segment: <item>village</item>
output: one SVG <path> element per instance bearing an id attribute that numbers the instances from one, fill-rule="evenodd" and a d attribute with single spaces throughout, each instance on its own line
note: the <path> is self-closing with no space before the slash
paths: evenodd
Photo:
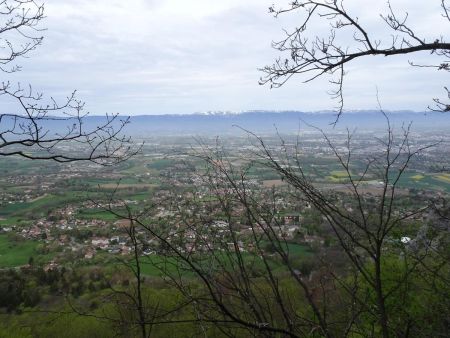
<path id="1" fill-rule="evenodd" d="M 98 265 L 99 260 L 112 256 L 128 256 L 133 249 L 127 230 L 131 224 L 126 209 L 144 213 L 145 224 L 155 224 L 177 243 L 177 248 L 183 253 L 205 252 L 214 247 L 218 250 L 239 250 L 252 253 L 255 249 L 254 237 L 263 235 L 263 227 L 252 227 L 245 219 L 243 206 L 236 206 L 230 219 L 225 218 L 215 200 L 227 197 L 227 189 L 212 189 L 211 184 L 219 184 L 206 176 L 201 161 L 187 155 L 171 154 L 173 147 L 184 153 L 188 152 L 174 140 L 172 144 L 166 140 L 164 144 L 149 143 L 143 150 L 144 156 L 128 161 L 120 168 L 104 168 L 91 164 L 73 164 L 62 166 L 48 162 L 40 171 L 28 170 L 19 159 L 8 163 L 8 174 L 1 178 L 0 183 L 3 187 L 0 194 L 0 236 L 8 236 L 12 242 L 25 241 L 35 243 L 35 256 L 44 253 L 47 258 L 42 263 L 46 268 L 54 268 L 76 260 Z M 267 168 L 259 166 L 242 182 L 249 191 L 262 196 L 275 189 L 278 195 L 274 200 L 276 216 L 270 225 L 276 230 L 276 235 L 289 243 L 317 250 L 330 244 L 332 236 L 325 219 L 314 214 L 309 204 L 301 203 L 289 190 L 288 186 Z M 294 143 L 286 142 L 284 146 L 291 151 L 298 150 L 304 160 L 304 167 L 323 189 L 339 192 L 342 206 L 350 212 L 355 206 L 346 186 L 346 174 L 333 164 L 330 149 L 320 144 L 315 136 L 307 133 L 299 150 Z M 447 178 L 442 174 L 431 174 L 423 168 L 423 162 L 439 163 L 439 151 L 447 151 L 443 148 L 439 150 L 427 150 L 415 164 L 415 170 L 398 192 L 406 199 L 412 188 L 416 195 L 415 205 L 432 198 L 445 195 L 445 191 L 438 190 Z M 231 137 L 226 147 L 230 162 L 243 165 L 246 152 L 255 152 L 254 146 L 242 146 L 243 139 Z M 137 234 L 144 245 L 140 256 L 160 255 L 162 249 L 149 230 L 138 226 Z M 353 156 L 363 159 L 366 153 L 379 151 L 379 146 L 368 136 L 358 140 L 360 146 Z M 373 195 L 375 202 L 380 189 L 379 182 L 373 179 L 373 173 L 368 173 L 360 190 Z M 210 218 L 193 226 L 185 223 L 190 216 L 197 213 L 209 214 Z M 346 153 L 346 146 L 342 135 L 336 134 L 337 151 Z M 232 230 L 238 237 L 238 248 L 228 240 Z M 417 189 L 421 184 L 425 188 L 435 184 L 436 190 Z M 422 143 L 434 141 L 434 136 L 429 134 Z M 190 147 L 195 152 L 204 151 L 204 147 Z M 28 264 L 28 259 L 20 262 L 19 267 Z M 269 142 L 269 148 L 276 150 L 276 145 Z M 189 203 L 183 206 L 184 201 L 196 201 L 197 204 Z M 422 215 L 417 221 L 424 221 L 427 217 Z"/>

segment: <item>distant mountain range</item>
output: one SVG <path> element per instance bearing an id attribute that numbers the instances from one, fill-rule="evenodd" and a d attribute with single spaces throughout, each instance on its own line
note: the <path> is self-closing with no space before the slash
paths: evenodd
<path id="1" fill-rule="evenodd" d="M 242 128 L 260 134 L 276 133 L 295 133 L 306 128 L 305 122 L 320 128 L 331 130 L 331 125 L 336 119 L 335 113 L 329 111 L 315 112 L 283 111 L 247 111 L 238 113 L 228 112 L 211 112 L 190 114 L 168 115 L 143 115 L 131 117 L 131 122 L 124 131 L 126 135 L 134 137 L 145 137 L 163 135 L 204 135 L 214 136 L 218 135 L 243 134 Z M 434 130 L 447 134 L 450 130 L 450 113 L 397 111 L 387 113 L 393 126 L 400 127 L 403 123 L 407 124 L 413 122 L 413 131 L 427 131 Z M 334 130 L 338 131 L 347 128 L 373 131 L 386 129 L 386 120 L 379 111 L 347 111 L 342 114 Z M 63 133 L 73 121 L 61 121 L 51 120 L 42 122 L 43 129 L 49 130 L 53 133 Z M 105 117 L 92 115 L 84 118 L 83 123 L 86 130 L 102 125 L 105 121 Z M 12 126 L 13 120 L 4 119 L 0 125 L 0 131 Z"/>
<path id="2" fill-rule="evenodd" d="M 329 129 L 336 118 L 335 113 L 327 111 L 323 112 L 313 112 L 283 111 L 279 112 L 269 111 L 249 111 L 240 113 L 224 112 L 213 112 L 178 115 L 150 115 L 132 116 L 128 131 L 132 136 L 165 135 L 189 135 L 193 134 L 202 135 L 242 134 L 241 128 L 258 133 L 273 133 L 277 130 L 281 133 L 295 133 L 307 126 L 304 122 L 323 129 Z M 392 125 L 399 127 L 404 123 L 413 123 L 413 130 L 420 131 L 435 129 L 443 131 L 450 131 L 450 113 L 397 111 L 387 112 Z M 361 130 L 379 130 L 386 129 L 386 120 L 379 111 L 349 111 L 343 113 L 334 129 L 339 130 L 347 128 L 357 128 Z M 100 118 L 92 116 L 88 119 L 95 119 Z"/>

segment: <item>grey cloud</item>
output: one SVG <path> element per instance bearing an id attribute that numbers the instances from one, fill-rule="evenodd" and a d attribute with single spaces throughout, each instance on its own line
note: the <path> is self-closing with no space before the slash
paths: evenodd
<path id="1" fill-rule="evenodd" d="M 23 61 L 24 71 L 11 77 L 12 81 L 30 82 L 36 88 L 52 95 L 63 95 L 77 88 L 93 113 L 118 112 L 130 114 L 181 113 L 209 110 L 286 109 L 314 110 L 329 109 L 335 106 L 326 93 L 331 88 L 325 79 L 303 86 L 296 77 L 280 89 L 274 90 L 257 85 L 260 74 L 256 69 L 272 62 L 277 55 L 270 47 L 271 40 L 282 38 L 282 27 L 295 27 L 298 19 L 294 14 L 276 20 L 269 15 L 267 9 L 274 1 L 258 0 L 239 1 L 175 0 L 156 1 L 140 0 L 121 1 L 117 0 L 47 0 L 46 38 L 44 45 L 33 53 L 31 58 Z M 413 69 L 407 66 L 407 57 L 386 61 L 382 59 L 365 60 L 350 67 L 345 91 L 348 109 L 376 107 L 375 88 L 379 89 L 387 109 L 424 109 L 445 83 L 443 75 L 435 72 Z M 425 14 L 423 3 L 404 0 L 395 0 L 396 8 L 407 7 L 419 30 L 432 37 L 434 28 L 427 23 L 418 24 L 420 20 L 436 19 L 439 14 L 439 5 Z M 373 16 L 374 8 L 360 5 L 362 1 L 348 0 L 349 8 L 356 11 L 376 36 L 383 36 L 384 32 L 378 16 Z M 420 61 L 430 61 L 430 55 L 420 55 Z M 425 19 L 415 20 L 422 12 Z M 315 27 L 315 32 L 320 32 L 323 28 Z M 383 6 L 385 2 L 381 1 L 376 5 Z"/>

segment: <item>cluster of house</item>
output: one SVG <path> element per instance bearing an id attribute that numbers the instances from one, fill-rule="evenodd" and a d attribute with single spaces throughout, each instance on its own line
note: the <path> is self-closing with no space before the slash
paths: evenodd
<path id="1" fill-rule="evenodd" d="M 89 250 L 85 254 L 84 258 L 88 259 L 92 258 L 95 254 L 96 250 L 104 250 L 112 254 L 118 254 L 127 255 L 131 252 L 132 248 L 129 244 L 129 239 L 125 236 L 120 236 L 116 235 L 111 237 L 91 237 L 90 242 Z M 89 240 L 86 242 L 89 243 Z"/>
<path id="2" fill-rule="evenodd" d="M 282 222 L 275 224 L 268 225 L 260 224 L 250 226 L 237 222 L 232 227 L 227 222 L 218 220 L 196 227 L 184 228 L 181 225 L 171 230 L 169 236 L 177 245 L 177 249 L 181 252 L 207 252 L 213 250 L 220 250 L 250 252 L 254 251 L 255 245 L 252 240 L 256 237 L 260 237 L 267 231 L 275 233 L 280 240 L 291 240 L 298 238 L 307 244 L 314 245 L 323 245 L 325 241 L 323 237 L 312 235 L 308 235 L 305 228 L 300 225 L 300 217 L 296 215 L 288 215 L 281 218 Z M 231 229 L 235 230 L 234 237 L 231 236 Z"/>
<path id="3" fill-rule="evenodd" d="M 64 247 L 65 251 L 73 252 L 85 259 L 92 259 L 100 250 L 115 255 L 128 255 L 132 250 L 130 240 L 121 229 L 127 226 L 119 221 L 113 223 L 97 219 L 84 220 L 75 217 L 80 209 L 98 209 L 103 206 L 91 201 L 86 201 L 80 205 L 69 205 L 54 212 L 54 217 L 34 221 L 31 226 L 18 229 L 11 227 L 3 228 L 3 231 L 16 231 L 20 236 L 30 240 L 40 240 L 49 245 L 54 244 Z M 178 248 L 183 252 L 192 252 L 196 251 L 203 252 L 216 249 L 238 250 L 252 252 L 255 248 L 251 239 L 256 235 L 264 234 L 264 228 L 260 226 L 251 227 L 243 223 L 237 222 L 233 227 L 238 239 L 230 240 L 230 225 L 224 221 L 217 220 L 203 225 L 202 230 L 182 228 L 181 223 L 170 230 L 170 235 L 173 240 L 180 243 Z M 271 225 L 280 239 L 287 240 L 303 238 L 305 243 L 312 244 L 324 244 L 324 239 L 318 236 L 308 235 L 305 229 L 301 226 L 302 220 L 298 214 L 287 214 L 280 217 L 276 225 Z M 88 236 L 81 240 L 73 237 L 71 231 L 85 229 L 93 229 Z M 157 210 L 157 216 L 163 218 L 174 218 L 173 212 L 161 206 Z M 162 249 L 157 246 L 147 245 L 140 254 L 149 255 L 157 253 Z M 209 197 L 207 191 L 200 191 L 195 192 L 197 198 L 201 199 Z M 283 199 L 278 199 L 277 205 L 284 208 L 290 205 Z M 115 204 L 104 205 L 103 207 L 120 207 L 122 202 L 115 202 Z M 141 233 L 148 243 L 152 241 L 148 233 Z M 247 183 L 255 187 L 259 184 L 255 179 Z M 164 191 L 159 191 L 158 198 L 164 199 Z M 239 208 L 235 212 L 240 215 L 244 210 Z M 95 231 L 102 228 L 106 231 Z M 58 264 L 54 260 L 51 264 Z"/>
<path id="4" fill-rule="evenodd" d="M 54 230 L 72 230 L 76 228 L 80 229 L 84 227 L 89 228 L 98 228 L 107 226 L 108 224 L 106 221 L 94 219 L 92 220 L 81 220 L 77 219 L 67 220 L 50 221 L 45 219 L 40 219 L 31 225 L 30 227 L 23 228 L 17 233 L 26 239 L 32 239 L 37 240 L 41 239 L 46 241 L 48 243 L 56 239 L 53 237 Z M 59 243 L 64 245 L 64 242 Z"/>

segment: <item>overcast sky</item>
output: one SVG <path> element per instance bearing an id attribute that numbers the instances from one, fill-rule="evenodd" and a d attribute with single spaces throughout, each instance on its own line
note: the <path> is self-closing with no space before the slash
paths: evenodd
<path id="1" fill-rule="evenodd" d="M 335 105 L 327 93 L 331 88 L 325 79 L 304 85 L 299 78 L 293 78 L 282 88 L 274 89 L 257 84 L 261 74 L 257 69 L 272 62 L 277 54 L 271 47 L 271 41 L 283 38 L 283 28 L 292 29 L 298 21 L 298 14 L 292 13 L 275 20 L 268 12 L 268 7 L 274 3 L 282 5 L 284 1 L 247 0 L 46 0 L 45 39 L 43 45 L 31 54 L 29 59 L 22 61 L 23 72 L 7 77 L 14 82 L 29 83 L 35 88 L 55 97 L 64 96 L 76 89 L 92 114 L 116 113 L 136 115 L 143 114 L 191 113 L 214 110 L 231 111 L 256 110 L 294 110 L 311 111 L 332 109 Z M 400 109 L 425 110 L 433 98 L 442 94 L 448 75 L 434 70 L 411 68 L 406 61 L 438 62 L 443 60 L 425 54 L 407 57 L 383 58 L 369 58 L 356 62 L 349 67 L 345 91 L 347 109 L 370 109 L 376 107 L 376 87 L 385 109 L 396 110 Z M 448 23 L 440 15 L 440 0 L 415 1 L 407 0 L 392 0 L 392 5 L 400 14 L 407 9 L 412 28 L 430 40 L 450 32 Z M 346 0 L 349 11 L 359 18 L 375 37 L 389 41 L 390 37 L 383 28 L 378 12 L 386 13 L 385 0 L 370 1 Z M 324 27 L 311 25 L 311 30 L 321 31 Z"/>

